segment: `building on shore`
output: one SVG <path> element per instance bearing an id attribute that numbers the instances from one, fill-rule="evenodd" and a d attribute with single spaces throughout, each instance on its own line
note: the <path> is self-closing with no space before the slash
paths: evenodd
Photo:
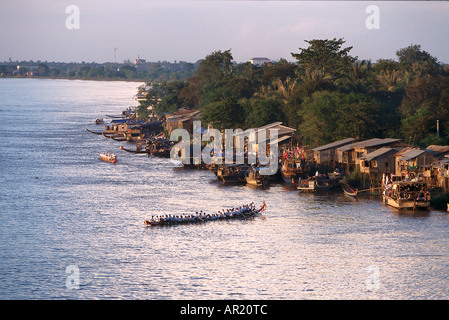
<path id="1" fill-rule="evenodd" d="M 410 147 L 407 147 L 398 152 L 394 155 L 395 159 L 395 171 L 396 175 L 400 176 L 405 177 L 412 175 L 418 176 L 420 172 L 421 167 L 429 165 L 437 159 L 433 155 L 429 150 Z"/>
<path id="2" fill-rule="evenodd" d="M 389 146 L 390 147 L 396 147 L 400 145 L 400 139 L 386 138 L 382 139 L 377 138 L 370 139 L 345 145 L 336 149 L 337 156 L 337 162 L 340 166 L 344 168 L 346 172 L 353 171 L 356 167 L 357 163 L 357 159 L 358 159 L 367 154 L 383 147 Z"/>
<path id="3" fill-rule="evenodd" d="M 317 164 L 328 165 L 333 165 L 337 162 L 337 158 L 336 149 L 345 145 L 352 143 L 357 139 L 354 138 L 349 138 L 337 141 L 321 146 L 312 149 L 314 156 L 314 158 Z"/>
<path id="4" fill-rule="evenodd" d="M 170 114 L 166 114 L 166 120 L 164 126 L 165 130 L 167 130 L 169 135 L 174 129 L 186 129 L 189 133 L 193 133 L 193 121 L 201 120 L 200 119 L 201 114 L 199 109 L 191 109 L 181 108 L 175 113 Z"/>
<path id="5" fill-rule="evenodd" d="M 394 148 L 388 147 L 383 147 L 360 157 L 357 161 L 361 173 L 372 175 L 377 175 L 381 176 L 384 174 L 395 174 L 395 159 L 394 155 L 400 150 Z"/>

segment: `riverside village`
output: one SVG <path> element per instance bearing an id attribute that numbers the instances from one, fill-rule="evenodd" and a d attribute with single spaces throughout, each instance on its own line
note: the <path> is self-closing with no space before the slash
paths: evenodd
<path id="1" fill-rule="evenodd" d="M 98 115 L 95 124 L 103 125 L 105 129 L 85 128 L 90 132 L 121 142 L 120 151 L 172 159 L 187 169 L 209 170 L 224 184 L 246 184 L 262 189 L 273 183 L 282 183 L 301 192 L 341 192 L 350 197 L 378 196 L 384 204 L 398 210 L 414 211 L 420 209 L 449 210 L 449 124 L 447 115 L 449 99 L 449 66 L 441 63 L 416 44 L 396 51 L 398 61 L 381 59 L 374 63 L 347 55 L 351 47 L 340 49 L 345 43 L 344 39 L 320 40 L 308 40 L 309 47 L 291 54 L 298 62 L 272 61 L 267 58 L 254 58 L 245 63 L 235 64 L 230 50 L 213 52 L 198 63 L 192 76 L 186 80 L 149 81 L 137 88 L 135 107 L 129 107 L 118 115 Z M 101 159 L 115 163 L 120 160 L 118 154 L 104 154 Z"/>
<path id="2" fill-rule="evenodd" d="M 150 105 L 151 117 L 147 119 L 140 119 L 134 107 L 129 107 L 118 115 L 105 115 L 108 120 L 97 117 L 92 125 L 105 126 L 100 130 L 86 127 L 86 131 L 117 141 L 119 151 L 177 160 L 186 169 L 210 170 L 223 184 L 248 184 L 260 189 L 267 188 L 272 183 L 282 183 L 301 192 L 341 192 L 350 197 L 356 198 L 364 195 L 377 196 L 387 205 L 399 210 L 429 209 L 434 198 L 449 191 L 449 145 L 432 145 L 422 148 L 410 145 L 396 138 L 373 138 L 361 141 L 351 137 L 316 147 L 311 149 L 302 143 L 302 138 L 295 129 L 284 125 L 280 122 L 274 122 L 249 130 L 231 130 L 231 150 L 225 150 L 225 142 L 229 135 L 217 130 L 222 136 L 218 138 L 205 133 L 213 129 L 209 124 L 206 128 L 193 125 L 200 122 L 201 111 L 194 109 L 182 108 L 175 112 L 157 116 Z M 269 162 L 261 163 L 259 154 L 269 159 L 272 155 L 276 149 L 275 169 L 271 174 L 264 173 L 263 169 L 273 164 Z M 233 216 L 253 215 L 265 209 L 256 209 L 253 204 L 249 204 Z M 120 159 L 118 153 L 100 153 L 100 159 L 114 163 Z M 188 133 L 187 139 L 172 133 L 181 130 Z M 194 145 L 194 135 L 199 135 L 201 143 L 197 146 Z M 200 148 L 200 157 L 195 158 L 194 151 L 195 147 Z M 184 219 L 194 222 L 200 218 L 192 216 Z M 229 217 L 229 212 L 220 212 L 223 218 Z M 136 100 L 142 99 L 143 93 L 136 95 Z M 263 132 L 263 141 L 258 137 Z M 276 133 L 274 140 L 272 132 Z"/>

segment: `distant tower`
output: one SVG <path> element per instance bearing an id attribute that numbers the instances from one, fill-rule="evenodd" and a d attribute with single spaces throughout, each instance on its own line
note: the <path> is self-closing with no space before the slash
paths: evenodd
<path id="1" fill-rule="evenodd" d="M 114 47 L 114 63 L 116 66 L 116 57 L 117 47 Z"/>

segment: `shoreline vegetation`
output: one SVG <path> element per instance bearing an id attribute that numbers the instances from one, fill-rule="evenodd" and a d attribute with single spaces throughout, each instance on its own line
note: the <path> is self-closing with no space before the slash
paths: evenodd
<path id="1" fill-rule="evenodd" d="M 0 62 L 0 78 L 27 78 L 50 79 L 84 80 L 107 81 L 163 81 L 186 80 L 193 75 L 199 62 L 194 63 L 190 63 L 182 61 L 178 62 L 169 62 L 165 61 L 153 62 L 147 62 L 139 58 L 132 62 L 128 60 L 121 63 L 97 63 L 93 62 L 89 63 L 84 62 L 78 63 L 72 62 L 68 63 L 62 62 L 32 61 L 14 61 Z"/>
<path id="2" fill-rule="evenodd" d="M 345 39 L 328 40 L 309 40 L 304 48 L 299 48 L 299 53 L 291 53 L 295 63 L 285 60 L 257 65 L 250 62 L 234 64 L 231 50 L 213 52 L 200 61 L 193 75 L 186 80 L 164 81 L 146 81 L 146 85 L 139 88 L 139 93 L 143 98 L 137 112 L 142 119 L 148 117 L 151 109 L 157 114 L 173 113 L 182 108 L 201 110 L 201 122 L 212 124 L 215 129 L 238 128 L 245 129 L 279 121 L 289 127 L 296 129 L 302 140 L 302 144 L 311 148 L 351 137 L 359 141 L 372 138 L 397 138 L 409 145 L 424 147 L 432 144 L 445 146 L 449 140 L 449 65 L 441 63 L 418 45 L 411 45 L 396 52 L 397 60 L 380 59 L 374 62 L 349 55 L 352 47 L 345 47 Z"/>

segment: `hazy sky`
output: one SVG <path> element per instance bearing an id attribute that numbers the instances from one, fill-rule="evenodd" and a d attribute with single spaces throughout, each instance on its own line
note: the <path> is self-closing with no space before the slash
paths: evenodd
<path id="1" fill-rule="evenodd" d="M 365 2 L 351 1 L 251 1 L 136 0 L 0 0 L 0 61 L 7 61 L 11 55 L 12 60 L 34 60 L 68 62 L 114 62 L 114 46 L 118 63 L 128 59 L 133 60 L 138 56 L 149 61 L 168 60 L 195 62 L 213 51 L 230 49 L 236 62 L 246 61 L 254 57 L 267 57 L 274 60 L 281 58 L 294 61 L 290 52 L 298 52 L 298 47 L 308 47 L 304 40 L 344 38 L 347 46 L 353 46 L 351 55 L 364 59 L 395 58 L 396 51 L 411 44 L 420 44 L 422 48 L 442 62 L 449 63 L 449 2 L 407 1 L 392 2 L 370 1 Z M 365 10 L 370 4 L 379 7 L 379 29 L 367 29 L 365 22 L 371 16 Z M 68 29 L 65 21 L 71 17 L 65 10 L 70 4 L 79 7 L 79 29 Z"/>

